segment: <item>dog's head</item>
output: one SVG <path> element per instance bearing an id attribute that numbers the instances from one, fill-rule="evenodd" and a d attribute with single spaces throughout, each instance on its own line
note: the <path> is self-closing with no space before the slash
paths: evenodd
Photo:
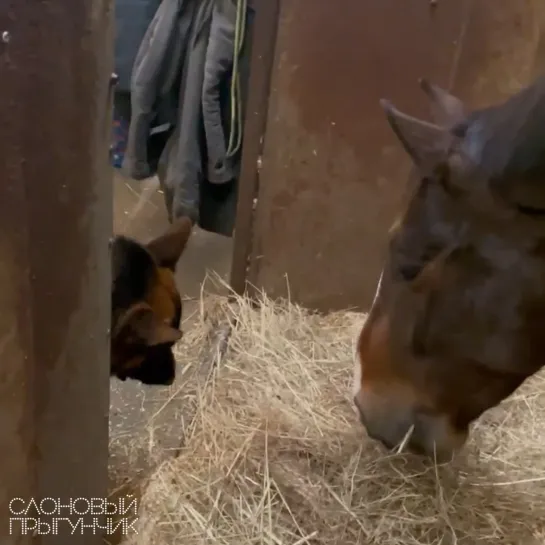
<path id="1" fill-rule="evenodd" d="M 176 266 L 184 250 L 192 229 L 192 221 L 185 217 L 175 221 L 164 234 L 144 245 L 124 236 L 117 236 L 111 241 L 112 289 L 111 374 L 122 380 L 129 378 L 151 385 L 170 385 L 175 379 L 175 362 L 172 347 L 182 336 L 180 325 L 182 313 L 181 297 L 177 289 L 174 276 Z"/>

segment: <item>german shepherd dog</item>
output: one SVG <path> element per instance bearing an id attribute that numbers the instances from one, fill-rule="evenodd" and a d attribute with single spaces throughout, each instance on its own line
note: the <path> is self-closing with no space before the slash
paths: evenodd
<path id="1" fill-rule="evenodd" d="M 175 378 L 175 361 L 172 348 L 182 336 L 180 325 L 182 313 L 182 300 L 176 286 L 174 275 L 177 264 L 185 248 L 192 230 L 192 222 L 188 217 L 182 217 L 173 222 L 165 233 L 146 244 L 142 244 L 130 238 L 119 235 L 111 239 L 112 290 L 111 339 L 110 343 L 111 365 L 110 375 L 124 381 L 129 378 L 148 385 L 171 385 Z"/>

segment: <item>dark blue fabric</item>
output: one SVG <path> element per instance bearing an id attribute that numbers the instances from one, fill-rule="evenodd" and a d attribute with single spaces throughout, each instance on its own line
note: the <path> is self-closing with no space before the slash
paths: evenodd
<path id="1" fill-rule="evenodd" d="M 115 92 L 130 92 L 130 82 L 134 61 L 145 33 L 162 0 L 115 0 L 116 37 L 115 42 L 115 72 L 120 76 Z"/>
<path id="2" fill-rule="evenodd" d="M 128 133 L 129 121 L 117 112 L 114 109 L 114 115 L 112 133 L 111 162 L 114 167 L 120 169 L 122 164 L 126 147 L 127 137 Z"/>

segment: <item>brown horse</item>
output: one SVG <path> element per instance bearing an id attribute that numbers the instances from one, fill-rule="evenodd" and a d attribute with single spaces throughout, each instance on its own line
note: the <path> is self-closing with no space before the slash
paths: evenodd
<path id="1" fill-rule="evenodd" d="M 446 460 L 466 442 L 470 423 L 514 392 L 525 380 L 542 368 L 545 362 L 545 77 L 541 78 L 502 104 L 469 113 L 459 99 L 423 79 L 420 83 L 431 103 L 436 125 L 403 114 L 387 101 L 381 101 L 392 129 L 415 165 L 418 180 L 406 209 L 392 229 L 386 260 L 373 304 L 357 344 L 354 401 L 368 434 L 390 448 L 403 442 L 412 450 Z"/>
<path id="2" fill-rule="evenodd" d="M 183 252 L 192 230 L 192 221 L 184 217 L 175 221 L 165 233 L 145 245 L 124 236 L 115 236 L 111 243 L 112 278 L 111 353 L 111 375 L 123 380 L 129 378 L 151 385 L 170 385 L 175 379 L 175 362 L 172 347 L 182 336 L 180 329 L 182 310 L 181 298 L 176 286 L 174 275 L 177 263 Z"/>

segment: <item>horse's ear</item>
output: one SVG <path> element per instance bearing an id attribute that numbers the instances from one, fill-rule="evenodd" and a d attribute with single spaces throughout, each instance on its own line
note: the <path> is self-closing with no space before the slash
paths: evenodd
<path id="1" fill-rule="evenodd" d="M 420 86 L 429 99 L 430 98 L 432 114 L 436 123 L 444 127 L 451 128 L 465 120 L 467 116 L 467 111 L 462 101 L 447 91 L 423 78 L 419 80 Z"/>
<path id="2" fill-rule="evenodd" d="M 449 131 L 434 124 L 406 115 L 395 108 L 389 101 L 382 99 L 380 103 L 386 114 L 389 123 L 404 148 L 418 168 L 423 171 L 432 171 L 442 162 L 446 160 L 449 147 L 452 137 Z"/>

